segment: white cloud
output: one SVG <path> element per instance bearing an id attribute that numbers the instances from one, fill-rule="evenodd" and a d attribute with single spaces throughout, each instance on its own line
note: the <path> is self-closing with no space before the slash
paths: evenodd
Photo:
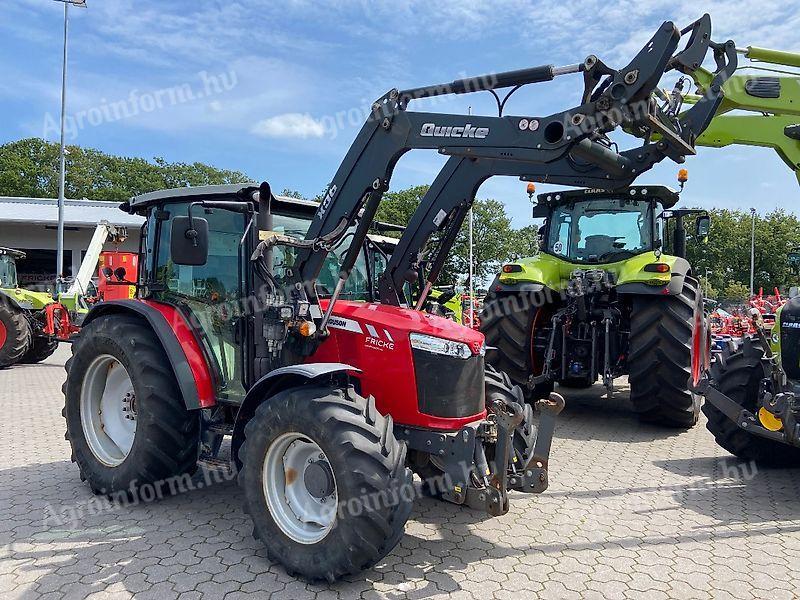
<path id="1" fill-rule="evenodd" d="M 286 113 L 268 118 L 256 123 L 252 129 L 252 133 L 265 137 L 282 138 L 298 138 L 302 139 L 315 138 L 321 138 L 325 133 L 325 129 L 322 123 L 316 120 L 308 114 L 296 113 Z"/>

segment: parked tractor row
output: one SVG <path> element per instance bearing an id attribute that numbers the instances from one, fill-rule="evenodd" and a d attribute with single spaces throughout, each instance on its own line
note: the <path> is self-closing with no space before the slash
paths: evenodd
<path id="1" fill-rule="evenodd" d="M 666 157 L 682 163 L 721 105 L 723 84 L 736 70 L 737 56 L 734 44 L 712 42 L 710 17 L 705 16 L 683 31 L 666 21 L 626 67 L 615 71 L 593 55 L 568 67 L 541 66 L 404 90 L 391 90 L 377 100 L 311 219 L 304 222 L 271 193 L 269 184 L 167 190 L 137 196 L 122 207 L 145 218 L 135 299 L 100 302 L 87 316 L 67 366 L 64 415 L 73 458 L 93 492 L 110 495 L 192 473 L 200 464 L 219 466 L 223 439 L 230 436 L 230 463 L 236 470 L 254 530 L 271 558 L 302 577 L 332 581 L 373 566 L 399 542 L 414 499 L 413 471 L 424 479 L 424 490 L 440 499 L 494 516 L 508 512 L 511 492 L 540 493 L 548 488 L 550 445 L 564 399 L 555 393 L 529 397 L 504 373 L 487 364 L 484 334 L 424 310 L 481 182 L 494 175 L 620 191 Z M 370 229 L 398 158 L 411 149 L 434 149 L 450 157 L 380 269 L 368 251 Z M 408 108 L 420 98 L 517 88 L 571 74 L 582 74 L 583 88 L 579 105 L 547 116 L 502 116 L 504 103 L 498 99 L 499 116 L 422 113 Z M 688 74 L 711 53 L 717 65 L 704 96 L 684 112 L 677 102 L 663 102 L 658 82 L 667 70 Z M 688 271 L 676 261 L 663 261 L 681 275 L 677 297 L 690 313 L 697 301 Z M 641 235 L 657 226 L 653 215 L 616 196 L 617 205 L 632 212 Z M 623 126 L 636 145 L 620 152 L 607 135 Z M 595 302 L 574 310 L 592 312 L 606 310 Z M 701 324 L 695 319 L 687 331 L 696 340 Z M 593 240 L 615 250 L 620 240 Z M 353 296 L 360 288 L 368 291 L 366 300 Z M 599 367 L 614 370 L 610 358 Z"/>
<path id="2" fill-rule="evenodd" d="M 73 285 L 58 297 L 19 290 L 15 275 L 16 251 L 0 250 L 0 366 L 43 359 L 60 339 L 74 341 L 64 386 L 67 437 L 82 477 L 95 493 L 112 496 L 194 473 L 199 467 L 235 469 L 255 531 L 271 558 L 305 579 L 333 581 L 371 567 L 398 544 L 413 505 L 415 472 L 426 494 L 497 517 L 508 512 L 513 492 L 537 494 L 549 487 L 551 443 L 564 398 L 553 389 L 592 386 L 599 378 L 611 393 L 615 377 L 629 376 L 633 406 L 644 420 L 682 429 L 696 424 L 704 394 L 709 426 L 722 446 L 745 459 L 794 461 L 800 452 L 797 413 L 800 298 L 791 299 L 779 312 L 780 348 L 758 327 L 759 339 L 711 366 L 701 286 L 686 257 L 687 243 L 701 243 L 712 227 L 706 212 L 678 207 L 679 193 L 659 185 L 631 185 L 666 157 L 681 164 L 701 144 L 751 143 L 771 146 L 797 168 L 796 90 L 786 90 L 776 78 L 736 74 L 739 53 L 733 42 L 715 43 L 708 14 L 683 30 L 666 21 L 627 66 L 616 71 L 594 55 L 564 68 L 546 65 L 405 90 L 392 89 L 377 100 L 319 204 L 275 197 L 268 182 L 155 191 L 134 197 L 120 208 L 144 218 L 138 255 L 102 254 L 110 230 L 98 231 Z M 542 219 L 539 255 L 503 265 L 476 320 L 475 299 L 435 285 L 482 182 L 494 175 L 515 176 L 526 182 L 544 182 L 581 188 L 539 195 L 532 217 Z M 405 227 L 375 225 L 375 215 L 399 157 L 413 149 L 436 150 L 449 158 Z M 518 88 L 572 74 L 583 76 L 580 104 L 550 115 L 503 116 L 506 101 Z M 498 116 L 423 113 L 408 108 L 421 98 L 489 91 L 497 98 Z M 723 119 L 727 127 L 747 128 L 748 139 L 707 133 Z M 790 55 L 749 48 L 744 54 L 763 61 L 794 60 Z M 725 113 L 737 109 L 756 111 L 757 126 Z M 670 92 L 658 87 L 663 74 L 674 71 L 681 75 Z M 634 138 L 634 146 L 620 151 L 615 132 Z M 88 290 L 99 258 L 99 292 Z M 689 77 L 702 93 L 686 92 Z M 700 66 L 713 56 L 714 72 Z"/>

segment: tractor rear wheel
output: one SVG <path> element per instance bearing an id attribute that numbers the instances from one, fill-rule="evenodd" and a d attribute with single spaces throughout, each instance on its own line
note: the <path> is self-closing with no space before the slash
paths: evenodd
<path id="1" fill-rule="evenodd" d="M 486 359 L 488 364 L 507 374 L 513 383 L 520 386 L 527 399 L 534 400 L 547 398 L 554 388 L 553 382 L 542 383 L 530 388 L 528 384 L 530 375 L 540 375 L 543 370 L 543 360 L 547 345 L 547 335 L 541 335 L 549 323 L 549 312 L 545 306 L 537 307 L 528 294 L 496 294 L 490 292 L 485 301 L 481 316 L 481 331 L 485 334 L 487 347 L 493 349 L 487 351 Z"/>
<path id="2" fill-rule="evenodd" d="M 389 553 L 401 538 L 413 504 L 412 476 L 406 465 L 407 446 L 395 439 L 392 418 L 376 411 L 374 398 L 362 398 L 351 388 L 308 385 L 288 389 L 264 401 L 245 427 L 245 440 L 239 452 L 241 464 L 239 483 L 245 494 L 245 510 L 254 521 L 254 535 L 265 544 L 269 558 L 282 564 L 290 575 L 299 575 L 309 580 L 334 580 L 369 569 Z"/>
<path id="3" fill-rule="evenodd" d="M 0 293 L 0 369 L 20 362 L 31 346 L 32 340 L 31 327 L 21 309 L 17 308 L 4 296 Z"/>
<path id="4" fill-rule="evenodd" d="M 58 340 L 46 337 L 35 337 L 30 348 L 19 362 L 26 364 L 33 364 L 41 362 L 51 356 L 58 349 Z"/>
<path id="5" fill-rule="evenodd" d="M 702 409 L 708 420 L 706 427 L 714 436 L 716 442 L 723 448 L 732 454 L 744 460 L 753 460 L 764 466 L 800 466 L 800 449 L 755 435 L 744 430 L 709 402 L 705 402 Z M 712 366 L 711 374 L 714 387 L 738 404 L 755 415 L 757 411 L 759 390 L 762 379 L 769 378 L 769 372 L 761 360 L 765 353 L 758 342 L 746 343 L 742 351 L 731 355 L 724 360 L 716 360 Z"/>
<path id="6" fill-rule="evenodd" d="M 143 321 L 135 317 L 122 315 L 100 316 L 88 324 L 72 347 L 73 356 L 66 363 L 67 379 L 63 387 L 65 399 L 66 438 L 72 446 L 72 460 L 78 464 L 82 478 L 88 482 L 93 492 L 106 495 L 121 491 L 134 494 L 137 487 L 192 473 L 196 468 L 199 449 L 199 412 L 187 412 L 167 355 L 156 336 Z"/>
<path id="7" fill-rule="evenodd" d="M 697 423 L 700 410 L 701 398 L 688 390 L 692 361 L 693 343 L 696 328 L 695 319 L 698 310 L 703 310 L 698 280 L 687 276 L 680 294 L 672 296 L 638 296 L 634 298 L 631 318 L 630 347 L 628 358 L 629 381 L 631 388 L 631 400 L 640 418 L 644 421 L 677 428 L 689 428 Z"/>

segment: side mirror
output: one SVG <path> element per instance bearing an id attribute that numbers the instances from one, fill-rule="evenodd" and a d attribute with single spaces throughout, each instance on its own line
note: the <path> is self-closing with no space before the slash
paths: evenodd
<path id="1" fill-rule="evenodd" d="M 114 273 L 112 269 L 110 267 L 106 266 L 102 268 L 102 272 L 103 276 L 107 279 L 111 279 L 112 278 Z"/>
<path id="2" fill-rule="evenodd" d="M 707 238 L 710 232 L 711 223 L 711 219 L 708 215 L 704 215 L 697 218 L 696 225 L 696 238 L 703 240 Z"/>
<path id="3" fill-rule="evenodd" d="M 205 218 L 177 216 L 172 219 L 170 249 L 172 262 L 177 265 L 201 266 L 206 264 L 208 258 L 209 242 L 209 231 L 208 222 Z"/>
<path id="4" fill-rule="evenodd" d="M 125 281 L 125 278 L 127 273 L 125 267 L 119 266 L 121 267 L 116 267 L 118 268 L 114 270 L 114 275 L 119 282 Z"/>
<path id="5" fill-rule="evenodd" d="M 532 218 L 547 218 L 550 213 L 550 208 L 545 204 L 537 204 L 533 206 L 532 213 Z"/>
<path id="6" fill-rule="evenodd" d="M 543 225 L 538 228 L 537 233 L 537 240 L 539 248 L 544 247 L 545 243 L 546 229 L 546 225 Z"/>

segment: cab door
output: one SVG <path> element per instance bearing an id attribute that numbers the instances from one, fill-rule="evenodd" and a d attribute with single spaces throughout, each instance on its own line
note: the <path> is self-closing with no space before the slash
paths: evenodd
<path id="1" fill-rule="evenodd" d="M 242 241 L 247 223 L 246 215 L 220 209 L 193 208 L 193 215 L 207 220 L 209 227 L 209 250 L 207 263 L 201 266 L 177 265 L 170 259 L 171 227 L 173 217 L 188 215 L 188 203 L 166 204 L 159 212 L 157 253 L 154 262 L 154 274 L 153 299 L 173 305 L 180 309 L 196 332 L 216 375 L 217 395 L 219 399 L 240 403 L 245 395 L 245 379 L 243 341 L 246 337 L 244 329 L 245 323 L 242 313 L 245 282 L 244 256 L 245 252 Z"/>

